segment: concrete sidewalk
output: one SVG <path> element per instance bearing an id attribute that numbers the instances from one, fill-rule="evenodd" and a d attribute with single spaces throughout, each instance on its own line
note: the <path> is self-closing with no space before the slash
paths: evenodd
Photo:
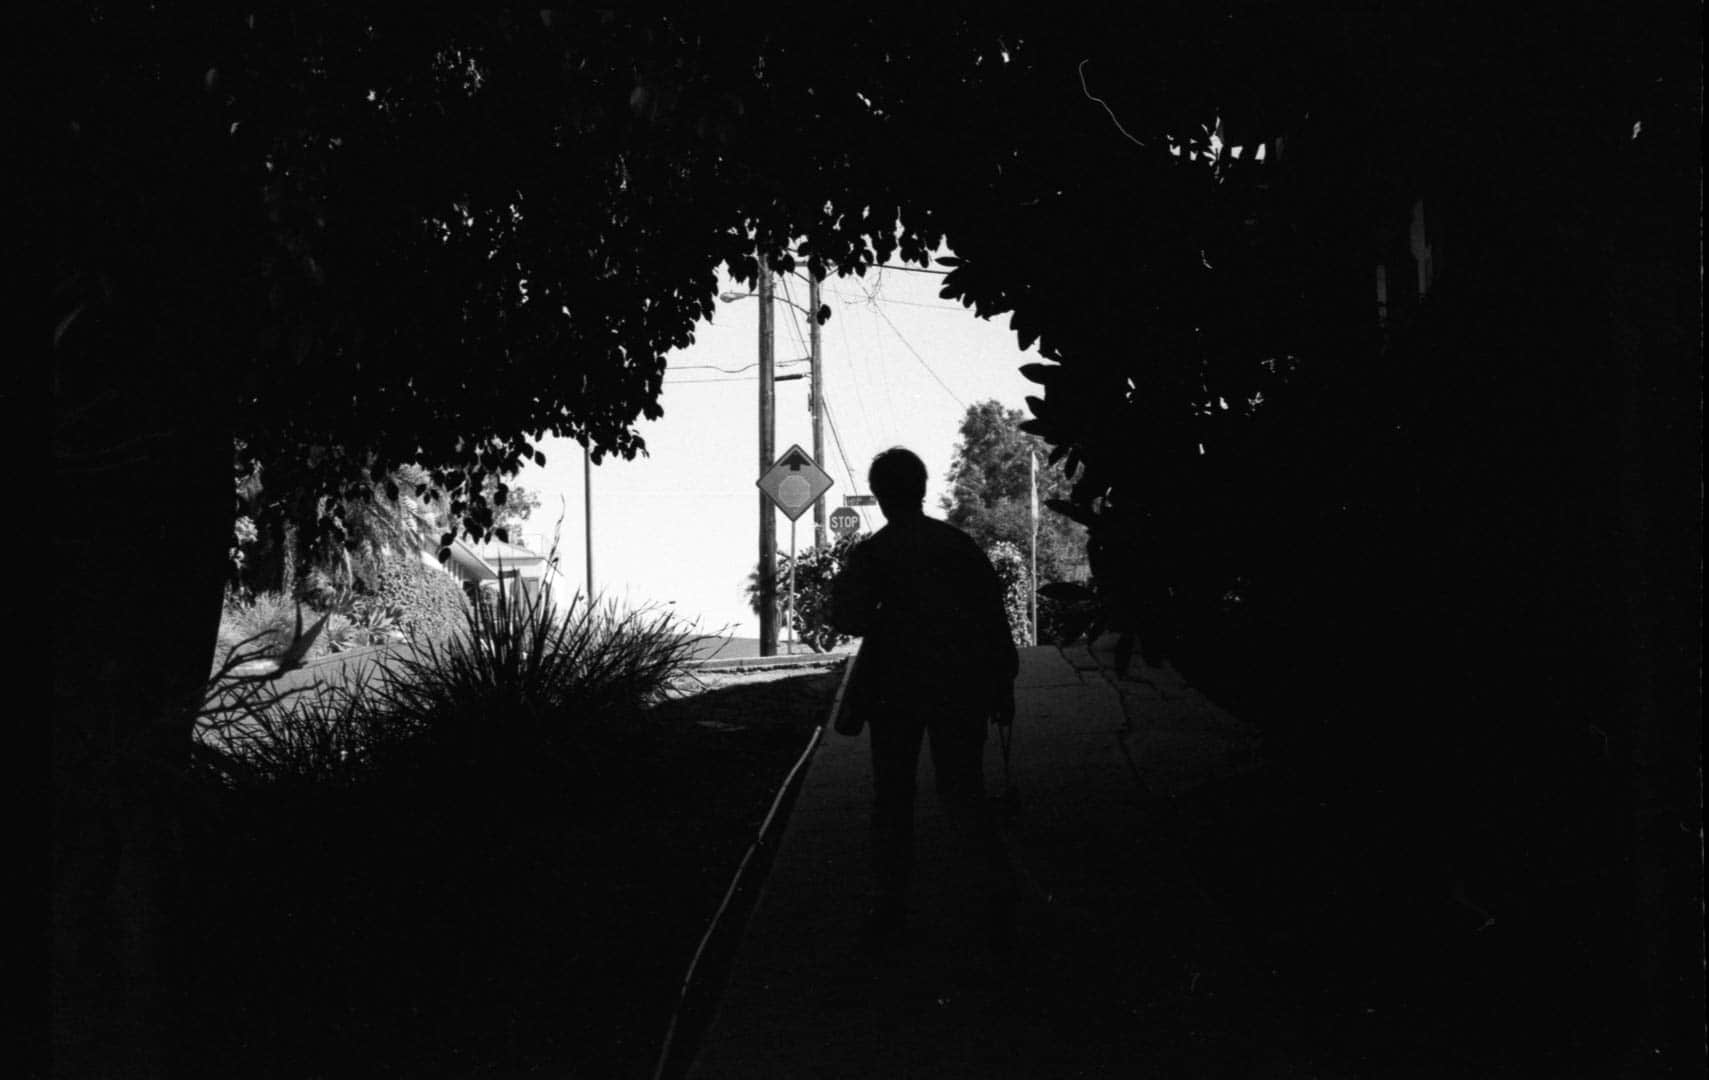
<path id="1" fill-rule="evenodd" d="M 827 734 L 814 756 L 710 1024 L 687 1073 L 692 1077 L 1053 1077 L 1192 1073 L 1198 1050 L 1179 1039 L 1182 1003 L 1198 984 L 1205 929 L 1161 925 L 1146 914 L 1192 907 L 1195 888 L 1157 823 L 1170 813 L 1170 795 L 1251 766 L 1257 745 L 1250 730 L 1210 706 L 1165 672 L 1136 666 L 1131 678 L 1114 676 L 1107 641 L 1095 649 L 1023 649 L 1011 764 L 1022 810 L 1006 834 L 1026 893 L 1019 919 L 1021 947 L 1012 957 L 995 957 L 984 947 L 958 884 L 960 862 L 946 853 L 948 830 L 933 795 L 928 754 L 922 753 L 912 944 L 880 959 L 861 954 L 856 939 L 870 885 L 869 823 L 871 787 L 867 739 Z M 1003 766 L 996 736 L 987 742 L 987 777 L 994 794 L 1003 788 Z"/>

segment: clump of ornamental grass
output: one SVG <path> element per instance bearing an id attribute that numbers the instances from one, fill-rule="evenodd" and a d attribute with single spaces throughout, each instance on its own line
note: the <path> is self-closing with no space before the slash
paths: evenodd
<path id="1" fill-rule="evenodd" d="M 196 763 L 201 773 L 225 788 L 250 789 L 280 786 L 346 785 L 354 782 L 410 733 L 392 721 L 369 690 L 375 674 L 371 671 L 350 682 L 317 683 L 281 690 L 277 678 L 300 666 L 328 620 L 324 617 L 305 634 L 298 614 L 295 634 L 282 652 L 271 633 L 263 632 L 233 643 L 206 686 L 196 719 Z"/>
<path id="2" fill-rule="evenodd" d="M 258 687 L 228 698 L 216 713 L 202 717 L 197 729 L 200 760 L 228 787 L 297 786 L 348 786 L 360 782 L 384 757 L 384 753 L 410 736 L 377 707 L 367 690 L 374 677 L 369 675 L 351 683 L 318 684 L 286 691 Z"/>
<path id="3" fill-rule="evenodd" d="M 399 726 L 420 733 L 446 761 L 473 766 L 485 762 L 586 763 L 587 753 L 626 736 L 626 721 L 671 692 L 693 654 L 695 636 L 668 611 L 655 608 L 624 609 L 613 601 L 591 602 L 578 594 L 563 613 L 544 594 L 526 601 L 471 605 L 459 634 L 384 661 L 374 698 Z"/>

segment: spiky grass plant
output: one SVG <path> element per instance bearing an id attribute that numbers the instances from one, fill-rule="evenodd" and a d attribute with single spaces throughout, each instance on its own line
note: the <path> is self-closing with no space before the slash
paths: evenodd
<path id="1" fill-rule="evenodd" d="M 376 704 L 367 690 L 375 674 L 371 671 L 354 681 L 281 689 L 278 678 L 298 668 L 328 621 L 325 615 L 305 634 L 299 609 L 294 637 L 281 652 L 267 630 L 233 644 L 205 688 L 196 723 L 197 764 L 211 777 L 226 787 L 348 782 L 378 759 L 381 750 L 407 736 Z"/>
<path id="2" fill-rule="evenodd" d="M 525 603 L 472 604 L 461 632 L 443 643 L 427 643 L 418 650 L 386 659 L 376 694 L 377 702 L 399 725 L 422 734 L 434 746 L 467 763 L 543 755 L 555 759 L 624 733 L 624 721 L 672 691 L 693 653 L 695 635 L 668 611 L 649 607 L 626 610 L 613 601 L 590 602 L 578 593 L 564 613 L 543 594 Z"/>
<path id="3" fill-rule="evenodd" d="M 371 672 L 351 683 L 318 684 L 286 691 L 260 686 L 247 688 L 222 700 L 217 712 L 204 715 L 197 731 L 202 766 L 213 769 L 225 786 L 259 787 L 285 784 L 347 786 L 358 782 L 394 749 L 407 741 L 411 733 L 394 722 L 368 693 L 375 678 Z"/>

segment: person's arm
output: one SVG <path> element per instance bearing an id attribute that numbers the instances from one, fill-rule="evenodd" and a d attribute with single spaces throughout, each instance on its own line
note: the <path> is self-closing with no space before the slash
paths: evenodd
<path id="1" fill-rule="evenodd" d="M 980 607 L 981 632 L 985 639 L 991 671 L 991 718 L 994 723 L 1005 727 L 1012 723 L 1015 708 L 1013 683 L 1018 672 L 1019 660 L 1004 603 L 1004 592 L 1001 580 L 985 555 L 976 549 L 980 564 L 979 589 L 982 599 Z"/>

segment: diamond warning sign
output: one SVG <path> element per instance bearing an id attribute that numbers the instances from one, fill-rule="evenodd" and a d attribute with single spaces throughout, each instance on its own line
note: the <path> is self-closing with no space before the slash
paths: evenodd
<path id="1" fill-rule="evenodd" d="M 757 485 L 792 521 L 797 519 L 821 497 L 833 485 L 833 481 L 798 445 L 794 445 L 785 453 L 756 481 Z"/>

